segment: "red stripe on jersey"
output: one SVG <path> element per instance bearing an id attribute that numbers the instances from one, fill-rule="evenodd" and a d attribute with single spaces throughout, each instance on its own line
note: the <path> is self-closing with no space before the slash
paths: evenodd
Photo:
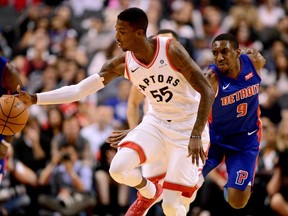
<path id="1" fill-rule="evenodd" d="M 119 146 L 121 147 L 125 147 L 130 148 L 134 150 L 138 153 L 140 160 L 140 164 L 144 163 L 146 161 L 146 157 L 144 152 L 142 148 L 137 144 L 133 142 L 131 142 L 127 141 L 129 142 L 124 142 Z"/>
<path id="2" fill-rule="evenodd" d="M 169 46 L 172 39 L 168 39 L 166 45 L 166 54 L 169 64 L 174 70 L 179 72 L 179 70 L 175 67 L 171 61 L 169 54 Z"/>
<path id="3" fill-rule="evenodd" d="M 131 55 L 134 60 L 140 65 L 143 67 L 146 67 L 144 68 L 149 69 L 154 63 L 157 58 L 159 53 L 160 47 L 159 37 L 157 37 L 156 40 L 157 44 L 156 47 L 156 51 L 152 61 L 147 65 L 141 62 L 135 57 L 133 52 L 131 52 Z"/>
<path id="4" fill-rule="evenodd" d="M 127 58 L 128 53 L 125 53 L 125 65 L 127 78 L 130 80 L 130 75 L 127 62 L 128 56 Z"/>

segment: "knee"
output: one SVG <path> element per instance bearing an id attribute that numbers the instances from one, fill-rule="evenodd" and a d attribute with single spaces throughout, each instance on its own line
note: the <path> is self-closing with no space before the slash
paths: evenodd
<path id="1" fill-rule="evenodd" d="M 228 202 L 231 207 L 235 209 L 240 209 L 244 208 L 247 204 L 250 197 L 251 196 L 229 196 L 228 194 Z"/>
<path id="2" fill-rule="evenodd" d="M 232 188 L 228 188 L 228 197 L 227 203 L 228 201 L 229 205 L 235 209 L 239 209 L 244 208 L 247 204 L 249 200 L 251 193 L 251 188 L 249 185 L 244 191 Z"/>
<path id="3" fill-rule="evenodd" d="M 122 171 L 115 166 L 113 166 L 112 163 L 109 169 L 109 173 L 112 178 L 117 182 L 122 183 L 121 181 L 122 177 Z"/>
<path id="4" fill-rule="evenodd" d="M 282 208 L 283 204 L 283 198 L 281 194 L 277 193 L 271 197 L 270 205 L 273 210 L 278 210 L 276 209 Z"/>
<path id="5" fill-rule="evenodd" d="M 169 202 L 165 202 L 165 200 L 163 200 L 162 205 L 163 211 L 166 216 L 185 216 L 186 214 L 186 208 L 182 205 L 179 204 L 179 205 L 176 204 L 171 202 L 171 203 Z"/>

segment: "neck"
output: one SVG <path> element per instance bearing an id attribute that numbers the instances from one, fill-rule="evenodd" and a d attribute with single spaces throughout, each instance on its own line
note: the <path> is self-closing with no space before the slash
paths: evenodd
<path id="1" fill-rule="evenodd" d="M 155 38 L 154 40 L 145 38 L 145 39 L 137 49 L 133 51 L 134 56 L 140 61 L 145 64 L 149 64 L 152 60 L 155 54 L 157 44 Z"/>

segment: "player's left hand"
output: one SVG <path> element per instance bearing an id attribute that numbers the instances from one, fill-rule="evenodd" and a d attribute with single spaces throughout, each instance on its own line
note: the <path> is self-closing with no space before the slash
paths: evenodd
<path id="1" fill-rule="evenodd" d="M 129 130 L 125 130 L 113 131 L 111 135 L 107 138 L 106 142 L 110 144 L 111 147 L 116 148 L 117 148 L 119 143 L 131 130 L 132 129 L 127 129 Z"/>
<path id="2" fill-rule="evenodd" d="M 199 165 L 199 158 L 201 158 L 203 165 L 206 159 L 206 155 L 203 149 L 202 142 L 202 140 L 197 138 L 190 138 L 189 144 L 188 147 L 188 157 L 192 156 L 192 164 L 195 164 L 195 162 L 198 167 Z"/>
<path id="3" fill-rule="evenodd" d="M 0 159 L 3 159 L 7 154 L 7 153 L 10 143 L 9 144 L 6 140 L 2 139 L 0 145 Z"/>

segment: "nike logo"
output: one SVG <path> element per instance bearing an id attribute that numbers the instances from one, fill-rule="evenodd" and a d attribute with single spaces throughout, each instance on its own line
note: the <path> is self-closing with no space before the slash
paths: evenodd
<path id="1" fill-rule="evenodd" d="M 132 73 L 139 69 L 139 67 L 133 70 L 131 68 L 131 71 Z"/>
<path id="2" fill-rule="evenodd" d="M 259 130 L 257 129 L 251 132 L 248 132 L 248 136 L 252 135 L 253 134 Z"/>
<path id="3" fill-rule="evenodd" d="M 229 82 L 225 87 L 224 85 L 222 89 L 224 90 L 228 88 L 230 84 Z"/>

